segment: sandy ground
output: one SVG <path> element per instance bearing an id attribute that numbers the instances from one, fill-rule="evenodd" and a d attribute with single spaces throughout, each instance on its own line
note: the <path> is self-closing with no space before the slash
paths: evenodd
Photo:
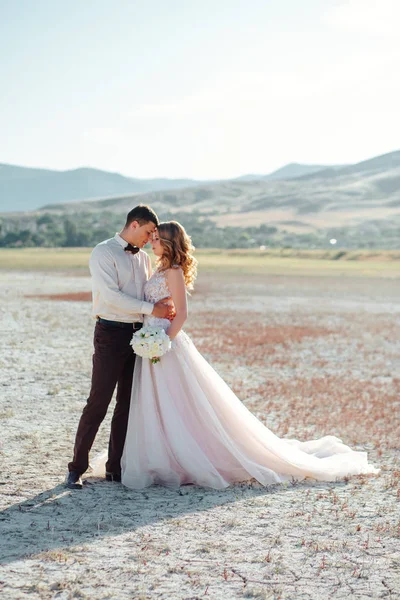
<path id="1" fill-rule="evenodd" d="M 252 481 L 221 492 L 187 486 L 175 491 L 157 487 L 135 492 L 116 484 L 90 478 L 82 491 L 69 492 L 63 485 L 67 463 L 70 459 L 75 431 L 89 389 L 93 330 L 88 303 L 26 297 L 30 295 L 73 294 L 90 290 L 89 279 L 70 275 L 0 273 L 0 414 L 1 436 L 0 590 L 4 598 L 171 599 L 237 599 L 400 598 L 400 468 L 399 463 L 400 393 L 400 286 L 397 280 L 260 277 L 235 278 L 219 275 L 200 278 L 197 292 L 193 295 L 187 331 L 201 350 L 252 411 L 279 435 L 304 439 L 333 433 L 354 447 L 368 450 L 371 461 L 382 469 L 380 475 L 335 483 L 300 483 L 264 488 Z M 96 439 L 93 455 L 106 447 L 110 414 Z"/>

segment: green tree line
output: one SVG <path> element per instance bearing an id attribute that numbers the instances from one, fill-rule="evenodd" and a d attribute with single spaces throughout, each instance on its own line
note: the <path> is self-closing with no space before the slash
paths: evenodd
<path id="1" fill-rule="evenodd" d="M 337 238 L 337 247 L 353 249 L 368 248 L 394 249 L 399 248 L 400 232 L 400 225 L 376 222 L 355 228 L 333 228 L 313 233 L 300 234 L 284 230 L 265 224 L 252 227 L 217 227 L 212 220 L 198 213 L 160 214 L 161 221 L 176 220 L 182 223 L 192 238 L 194 245 L 199 248 L 254 248 L 262 246 L 269 248 L 283 247 L 304 249 L 331 247 L 329 239 Z M 86 211 L 73 214 L 48 213 L 14 216 L 0 219 L 0 247 L 92 247 L 101 241 L 113 236 L 122 226 L 125 216 L 111 211 L 103 211 L 99 213 Z"/>

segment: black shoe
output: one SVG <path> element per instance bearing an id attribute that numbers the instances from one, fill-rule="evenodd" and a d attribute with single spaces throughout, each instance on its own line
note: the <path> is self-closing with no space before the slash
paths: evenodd
<path id="1" fill-rule="evenodd" d="M 114 473 L 106 471 L 105 477 L 107 481 L 121 482 L 121 474 L 119 473 Z"/>
<path id="2" fill-rule="evenodd" d="M 82 489 L 83 485 L 80 472 L 74 471 L 70 471 L 67 476 L 66 481 L 66 487 L 70 488 L 71 489 Z"/>

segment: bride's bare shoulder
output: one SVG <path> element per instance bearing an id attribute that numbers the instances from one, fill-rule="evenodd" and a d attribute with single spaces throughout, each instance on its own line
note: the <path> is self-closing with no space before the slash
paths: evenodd
<path id="1" fill-rule="evenodd" d="M 183 273 L 182 267 L 176 264 L 173 264 L 173 265 L 165 271 L 168 273 Z"/>
<path id="2" fill-rule="evenodd" d="M 178 265 L 173 265 L 168 269 L 166 271 L 166 276 L 169 283 L 172 282 L 172 283 L 182 281 L 184 281 L 183 271 L 181 267 Z"/>

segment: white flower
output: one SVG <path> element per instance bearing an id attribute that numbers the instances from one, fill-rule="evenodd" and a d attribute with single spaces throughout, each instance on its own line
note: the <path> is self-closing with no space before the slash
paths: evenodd
<path id="1" fill-rule="evenodd" d="M 163 328 L 147 326 L 134 333 L 131 342 L 132 347 L 134 352 L 139 356 L 150 359 L 154 359 L 153 362 L 158 362 L 158 358 L 165 354 L 171 347 L 171 341 Z"/>

